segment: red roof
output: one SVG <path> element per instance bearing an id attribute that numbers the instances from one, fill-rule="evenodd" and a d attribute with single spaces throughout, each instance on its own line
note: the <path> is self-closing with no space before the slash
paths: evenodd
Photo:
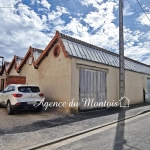
<path id="1" fill-rule="evenodd" d="M 15 70 L 17 67 L 17 59 L 18 59 L 22 60 L 23 58 L 19 56 L 14 55 L 14 57 L 10 63 L 10 64 L 7 70 L 6 69 L 6 74 L 10 74 L 9 73 L 12 68 L 14 64 L 15 66 Z"/>
<path id="2" fill-rule="evenodd" d="M 38 51 L 37 52 L 42 54 L 43 52 L 43 50 L 35 48 L 33 48 L 30 46 L 25 56 L 19 66 L 16 68 L 17 72 L 21 72 L 19 71 L 21 70 L 23 66 L 26 62 L 29 57 L 32 57 L 32 61 L 33 65 L 35 64 L 35 60 L 34 55 L 33 56 L 34 51 Z"/>

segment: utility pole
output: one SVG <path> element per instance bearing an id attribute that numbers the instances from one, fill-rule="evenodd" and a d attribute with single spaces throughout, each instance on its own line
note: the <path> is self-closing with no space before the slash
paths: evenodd
<path id="1" fill-rule="evenodd" d="M 124 41 L 123 26 L 123 0 L 119 0 L 119 97 L 120 99 L 125 96 L 125 76 L 124 61 Z M 123 106 L 125 104 L 125 100 L 122 100 L 123 104 L 122 102 Z"/>

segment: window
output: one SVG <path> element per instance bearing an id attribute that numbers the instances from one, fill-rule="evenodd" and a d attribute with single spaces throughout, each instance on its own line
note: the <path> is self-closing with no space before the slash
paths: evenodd
<path id="1" fill-rule="evenodd" d="M 56 59 L 59 55 L 60 53 L 60 47 L 57 45 L 54 49 L 53 54 Z"/>
<path id="2" fill-rule="evenodd" d="M 15 87 L 13 85 L 12 87 L 12 91 L 15 91 Z"/>
<path id="3" fill-rule="evenodd" d="M 13 86 L 9 86 L 7 92 L 15 91 L 15 87 Z"/>
<path id="4" fill-rule="evenodd" d="M 8 90 L 9 86 L 8 86 L 1 92 L 6 93 Z"/>
<path id="5" fill-rule="evenodd" d="M 27 93 L 36 93 L 40 92 L 40 91 L 39 87 L 33 86 L 20 86 L 22 87 L 18 87 L 18 91 L 20 92 Z"/>

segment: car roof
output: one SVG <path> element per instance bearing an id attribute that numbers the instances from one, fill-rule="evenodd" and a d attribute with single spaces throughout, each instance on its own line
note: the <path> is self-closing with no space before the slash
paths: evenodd
<path id="1" fill-rule="evenodd" d="M 24 84 L 11 84 L 7 86 L 14 86 L 18 87 L 23 86 L 34 86 L 39 87 L 36 85 Z"/>

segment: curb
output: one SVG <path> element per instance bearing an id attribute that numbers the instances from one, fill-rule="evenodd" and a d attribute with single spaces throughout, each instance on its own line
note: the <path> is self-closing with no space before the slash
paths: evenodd
<path id="1" fill-rule="evenodd" d="M 146 113 L 150 112 L 150 109 L 148 109 L 143 111 L 142 111 L 134 115 L 132 115 L 128 117 L 124 118 L 126 119 L 122 119 L 115 121 L 114 121 L 98 126 L 84 130 L 71 134 L 64 136 L 60 138 L 57 138 L 53 140 L 48 140 L 50 141 L 45 142 L 32 146 L 21 149 L 24 150 L 34 150 L 38 148 L 42 148 L 41 147 L 50 145 L 66 140 L 80 135 L 96 130 L 110 125 L 121 122 L 122 121 L 123 121 L 133 118 L 137 116 L 139 116 Z"/>

